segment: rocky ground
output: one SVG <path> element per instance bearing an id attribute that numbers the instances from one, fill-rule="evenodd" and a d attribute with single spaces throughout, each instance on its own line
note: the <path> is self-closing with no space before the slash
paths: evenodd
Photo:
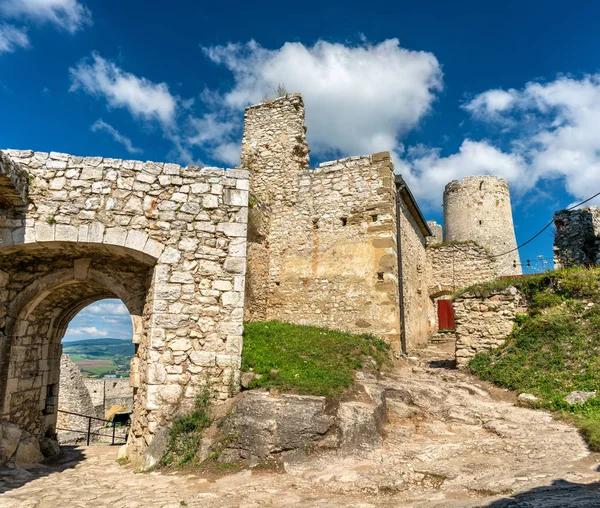
<path id="1" fill-rule="evenodd" d="M 157 506 L 232 507 L 278 506 L 337 507 L 413 506 L 420 507 L 600 507 L 600 454 L 590 453 L 575 429 L 545 413 L 515 406 L 514 395 L 486 385 L 463 373 L 450 369 L 450 347 L 439 346 L 423 351 L 419 361 L 407 362 L 396 374 L 385 378 L 390 416 L 383 448 L 360 450 L 352 456 L 320 455 L 306 461 L 285 463 L 285 472 L 247 470 L 223 476 L 188 474 L 134 473 L 129 468 L 116 463 L 116 449 L 107 447 L 73 448 L 52 464 L 39 465 L 26 470 L 4 471 L 0 477 L 0 506 L 26 508 L 33 507 L 86 506 L 137 507 Z"/>

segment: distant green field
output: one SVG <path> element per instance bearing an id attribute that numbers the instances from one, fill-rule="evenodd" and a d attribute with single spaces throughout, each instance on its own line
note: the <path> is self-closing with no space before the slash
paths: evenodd
<path id="1" fill-rule="evenodd" d="M 101 378 L 106 374 L 114 374 L 121 377 L 128 377 L 129 373 L 131 356 L 133 356 L 135 347 L 131 341 L 116 339 L 90 339 L 81 341 L 67 342 L 63 343 L 63 353 L 69 355 L 72 361 L 78 365 L 84 376 L 96 378 Z"/>

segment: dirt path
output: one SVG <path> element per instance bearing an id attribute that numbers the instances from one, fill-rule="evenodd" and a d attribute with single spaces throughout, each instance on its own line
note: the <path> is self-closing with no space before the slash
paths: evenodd
<path id="1" fill-rule="evenodd" d="M 95 447 L 70 450 L 58 463 L 0 474 L 0 506 L 25 508 L 34 507 L 177 507 L 182 506 L 207 507 L 303 506 L 312 507 L 373 507 L 377 506 L 462 507 L 488 506 L 495 507 L 600 507 L 600 454 L 590 454 L 575 428 L 552 419 L 547 413 L 516 407 L 510 394 L 487 387 L 464 374 L 443 367 L 449 365 L 443 349 L 424 351 L 421 361 L 386 379 L 391 415 L 383 448 L 361 450 L 351 457 L 320 456 L 298 463 L 286 463 L 286 473 L 270 473 L 247 470 L 217 479 L 207 479 L 199 476 L 155 473 L 137 474 L 115 462 L 116 448 Z"/>

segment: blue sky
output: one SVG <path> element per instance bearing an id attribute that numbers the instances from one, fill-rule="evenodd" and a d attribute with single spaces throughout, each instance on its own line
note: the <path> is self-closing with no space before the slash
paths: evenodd
<path id="1" fill-rule="evenodd" d="M 270 93 L 278 83 L 304 94 L 312 162 L 389 149 L 427 217 L 441 221 L 442 190 L 446 182 L 470 174 L 499 174 L 508 178 L 513 194 L 513 208 L 518 242 L 524 242 L 551 219 L 553 212 L 600 191 L 600 42 L 600 4 L 587 1 L 482 1 L 373 2 L 367 6 L 364 2 L 199 2 L 40 0 L 0 0 L 0 102 L 4 119 L 0 128 L 3 147 L 234 167 L 238 160 L 244 107 Z M 551 258 L 552 230 L 522 250 L 521 259 Z M 74 328 L 107 328 L 90 317 L 89 323 Z"/>

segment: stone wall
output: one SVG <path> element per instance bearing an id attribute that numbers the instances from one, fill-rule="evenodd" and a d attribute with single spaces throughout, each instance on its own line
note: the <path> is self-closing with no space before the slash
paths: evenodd
<path id="1" fill-rule="evenodd" d="M 62 355 L 60 361 L 60 378 L 58 394 L 58 410 L 65 411 L 91 416 L 99 416 L 96 412 L 89 392 L 83 380 L 80 370 L 75 363 L 71 360 L 69 355 Z M 73 415 L 58 412 L 56 425 L 59 433 L 67 431 L 87 431 L 89 419 Z"/>
<path id="2" fill-rule="evenodd" d="M 405 201 L 400 198 L 400 215 L 401 249 L 404 310 L 404 326 L 406 337 L 407 349 L 412 349 L 427 342 L 429 335 L 428 315 L 429 311 L 429 301 L 426 284 L 427 278 L 427 271 L 426 238 L 416 222 Z"/>
<path id="3" fill-rule="evenodd" d="M 513 221 L 509 188 L 506 179 L 487 175 L 466 177 L 459 181 L 452 181 L 446 187 L 444 193 L 444 242 L 463 241 L 473 241 L 484 247 L 493 255 L 501 255 L 517 247 Z M 496 258 L 498 275 L 517 275 L 522 273 L 518 250 Z"/>
<path id="4" fill-rule="evenodd" d="M 241 352 L 246 254 L 248 183 L 247 171 L 191 167 L 183 168 L 178 165 L 9 150 L 4 154 L 28 174 L 27 205 L 0 204 L 0 358 L 5 369 L 0 376 L 0 416 L 39 436 L 56 420 L 49 402 L 58 379 L 61 339 L 71 318 L 86 305 L 102 298 L 121 298 L 132 314 L 136 352 L 132 362 L 132 384 L 137 388 L 132 435 L 129 445 L 131 457 L 141 457 L 149 447 L 146 465 L 152 465 L 160 451 L 151 446 L 155 437 L 163 434 L 174 414 L 189 409 L 201 387 L 208 382 L 217 398 L 228 398 L 238 376 Z"/>
<path id="5" fill-rule="evenodd" d="M 510 287 L 484 296 L 473 293 L 465 293 L 454 299 L 454 307 L 456 327 L 456 361 L 458 367 L 465 367 L 474 355 L 479 352 L 496 348 L 504 344 L 507 337 L 513 329 L 515 314 L 527 314 L 527 303 L 519 291 L 514 287 Z"/>
<path id="6" fill-rule="evenodd" d="M 426 222 L 427 223 L 432 233 L 432 235 L 427 238 L 427 245 L 437 245 L 443 243 L 443 230 L 442 226 L 435 221 L 431 220 Z"/>
<path id="7" fill-rule="evenodd" d="M 242 164 L 249 169 L 253 201 L 252 209 L 256 214 L 256 225 L 251 218 L 248 254 L 248 281 L 253 281 L 247 292 L 246 309 L 248 319 L 270 319 L 337 328 L 352 332 L 369 332 L 386 339 L 398 350 L 400 342 L 398 279 L 398 261 L 396 241 L 396 190 L 393 167 L 388 152 L 323 163 L 317 169 L 308 169 L 308 146 L 306 142 L 303 101 L 299 95 L 292 95 L 249 108 L 246 112 Z M 412 347 L 426 338 L 427 295 L 423 282 L 426 265 L 423 234 L 415 221 L 412 210 L 403 209 L 402 229 L 407 251 L 405 285 L 407 289 L 407 335 Z M 410 263 L 411 257 L 419 263 Z"/>
<path id="8" fill-rule="evenodd" d="M 124 407 L 128 410 L 132 410 L 134 398 L 133 391 L 129 378 L 104 378 L 100 379 L 84 378 L 83 381 L 90 395 L 97 415 L 101 418 L 105 418 L 108 411 L 114 406 L 119 406 Z"/>
<path id="9" fill-rule="evenodd" d="M 556 228 L 554 243 L 554 269 L 560 269 L 575 266 L 587 266 L 600 264 L 600 208 L 592 206 L 581 209 L 573 210 L 565 210 L 558 212 L 554 215 L 554 221 Z"/>
<path id="10" fill-rule="evenodd" d="M 428 271 L 428 295 L 433 298 L 449 294 L 472 285 L 496 279 L 497 275 L 497 266 L 494 259 L 490 256 L 486 249 L 472 242 L 431 245 L 427 247 Z"/>

